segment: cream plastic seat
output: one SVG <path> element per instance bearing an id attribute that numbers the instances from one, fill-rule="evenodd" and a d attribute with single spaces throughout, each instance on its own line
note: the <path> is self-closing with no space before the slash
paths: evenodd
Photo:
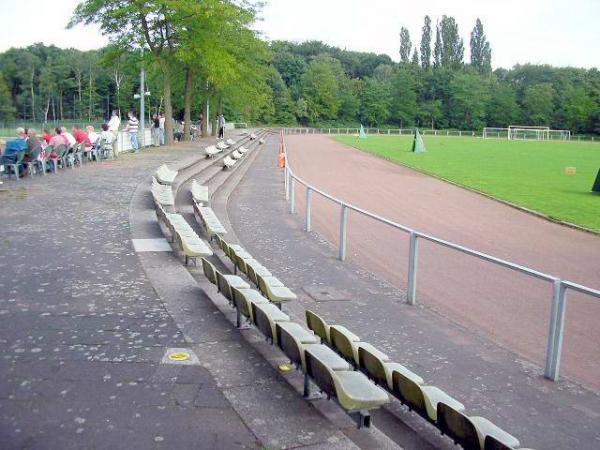
<path id="1" fill-rule="evenodd" d="M 171 170 L 164 164 L 159 167 L 159 168 L 155 173 L 157 180 L 162 184 L 171 185 L 174 181 L 178 173 L 179 172 Z"/>
<path id="2" fill-rule="evenodd" d="M 305 316 L 307 325 L 309 329 L 313 331 L 316 335 L 320 337 L 323 342 L 330 343 L 330 326 L 322 318 L 312 311 L 308 310 L 305 310 Z"/>
<path id="3" fill-rule="evenodd" d="M 221 141 L 217 143 L 216 146 L 219 149 L 224 150 L 229 148 L 229 145 Z"/>
<path id="4" fill-rule="evenodd" d="M 205 205 L 209 204 L 209 193 L 208 186 L 203 185 L 199 184 L 196 180 L 192 180 L 191 192 L 194 202 Z"/>
<path id="5" fill-rule="evenodd" d="M 235 150 L 231 155 L 233 159 L 238 160 L 242 158 L 244 156 L 237 150 Z"/>
<path id="6" fill-rule="evenodd" d="M 389 362 L 389 357 L 368 343 L 360 341 L 359 337 L 352 333 L 345 327 L 338 325 L 332 325 L 330 328 L 330 340 L 332 347 L 348 360 L 352 362 L 355 366 L 359 366 L 359 359 L 358 350 L 361 346 L 379 357 L 382 361 Z"/>
<path id="7" fill-rule="evenodd" d="M 218 148 L 214 145 L 212 145 L 205 148 L 205 152 L 206 156 L 210 158 L 217 154 L 222 152 L 224 150 L 220 148 Z"/>
<path id="8" fill-rule="evenodd" d="M 228 156 L 225 156 L 225 158 L 223 158 L 223 163 L 225 168 L 229 168 L 235 165 L 236 162 L 237 161 Z"/>
<path id="9" fill-rule="evenodd" d="M 234 141 L 234 140 L 230 138 L 225 141 L 227 145 L 235 145 L 236 141 Z"/>

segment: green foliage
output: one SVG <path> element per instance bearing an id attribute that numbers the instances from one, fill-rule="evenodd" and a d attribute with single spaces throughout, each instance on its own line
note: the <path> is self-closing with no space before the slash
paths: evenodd
<path id="1" fill-rule="evenodd" d="M 10 94 L 10 90 L 4 77 L 0 72 L 0 120 L 5 121 L 9 121 L 15 119 L 16 110 L 12 103 L 12 100 Z"/>
<path id="2" fill-rule="evenodd" d="M 322 120 L 335 119 L 342 104 L 340 97 L 340 82 L 344 77 L 343 71 L 339 61 L 330 57 L 322 56 L 311 62 L 300 80 L 302 98 L 307 102 L 307 114 L 310 121 L 315 122 Z"/>
<path id="3" fill-rule="evenodd" d="M 410 61 L 410 53 L 412 48 L 412 44 L 409 32 L 407 28 L 401 26 L 400 37 L 400 51 L 399 51 L 401 63 L 408 64 Z"/>
<path id="4" fill-rule="evenodd" d="M 366 141 L 350 136 L 340 136 L 339 141 L 390 160 L 409 166 L 426 173 L 445 178 L 457 183 L 545 214 L 557 219 L 577 224 L 600 231 L 600 217 L 597 204 L 598 198 L 590 191 L 600 164 L 600 144 L 596 143 L 523 141 L 489 140 L 453 137 L 449 138 L 424 136 L 428 153 L 418 154 L 411 152 L 413 136 L 392 137 L 371 136 Z M 576 166 L 577 174 L 573 176 L 564 175 L 565 166 Z"/>
<path id="5" fill-rule="evenodd" d="M 551 123 L 552 113 L 554 108 L 553 99 L 554 101 L 555 92 L 551 83 L 539 83 L 530 86 L 525 89 L 522 102 L 528 122 L 534 125 L 547 126 Z"/>
<path id="6" fill-rule="evenodd" d="M 384 124 L 390 115 L 390 106 L 391 90 L 388 82 L 384 82 L 371 78 L 366 78 L 362 91 L 361 102 L 362 106 L 361 111 L 361 122 L 365 122 L 371 127 L 375 127 Z"/>
<path id="7" fill-rule="evenodd" d="M 485 120 L 486 108 L 490 92 L 489 87 L 489 80 L 471 71 L 466 71 L 455 74 L 450 83 L 450 90 L 451 94 L 449 115 L 452 127 L 470 129 L 482 129 L 486 124 Z"/>
<path id="8" fill-rule="evenodd" d="M 391 114 L 393 121 L 401 127 L 410 127 L 414 125 L 418 110 L 417 103 L 416 78 L 412 68 L 400 68 L 392 79 L 391 88 Z"/>
<path id="9" fill-rule="evenodd" d="M 431 35 L 432 31 L 431 26 L 431 18 L 427 15 L 424 19 L 424 24 L 422 30 L 422 34 L 420 46 L 421 62 L 421 67 L 426 71 L 430 69 L 431 63 Z"/>
<path id="10" fill-rule="evenodd" d="M 489 42 L 488 42 L 483 29 L 483 25 L 479 18 L 478 18 L 475 26 L 471 33 L 470 45 L 471 53 L 471 65 L 476 68 L 479 72 L 483 74 L 491 72 L 491 48 Z"/>

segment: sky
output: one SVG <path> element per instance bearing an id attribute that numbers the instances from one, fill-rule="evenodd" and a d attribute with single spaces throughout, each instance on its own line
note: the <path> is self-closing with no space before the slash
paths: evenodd
<path id="1" fill-rule="evenodd" d="M 492 63 L 494 68 L 501 67 L 509 68 L 518 63 L 534 63 L 591 68 L 600 66 L 600 53 L 597 48 L 600 38 L 600 0 L 348 0 L 268 0 L 255 27 L 269 40 L 317 40 L 351 50 L 385 53 L 398 61 L 399 32 L 402 25 L 409 29 L 413 45 L 419 44 L 424 16 L 428 14 L 434 22 L 444 14 L 455 17 L 465 44 L 465 58 L 468 62 L 470 33 L 478 17 L 482 20 L 486 34 L 492 46 Z M 0 0 L 2 23 L 0 30 L 0 52 L 12 47 L 21 47 L 37 42 L 85 50 L 99 48 L 109 41 L 93 26 L 80 26 L 70 30 L 64 29 L 79 0 Z"/>

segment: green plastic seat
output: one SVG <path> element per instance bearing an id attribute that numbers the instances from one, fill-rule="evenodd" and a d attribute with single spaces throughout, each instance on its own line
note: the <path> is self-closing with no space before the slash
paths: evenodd
<path id="1" fill-rule="evenodd" d="M 424 384 L 423 379 L 402 365 L 397 363 L 383 361 L 378 354 L 371 352 L 367 347 L 359 346 L 358 352 L 359 358 L 359 362 L 358 367 L 370 378 L 380 385 L 391 391 L 393 390 L 393 384 L 392 375 L 393 371 L 398 371 L 418 384 Z"/>
<path id="2" fill-rule="evenodd" d="M 323 342 L 330 343 L 330 328 L 328 324 L 318 315 L 312 311 L 308 310 L 305 310 L 306 321 L 308 328 L 321 338 Z"/>
<path id="3" fill-rule="evenodd" d="M 320 339 L 306 329 L 302 328 L 299 324 L 292 322 L 280 322 L 276 324 L 276 343 L 280 348 L 290 359 L 293 363 L 299 366 L 305 367 L 305 362 L 303 344 L 318 344 Z"/>
<path id="4" fill-rule="evenodd" d="M 274 344 L 277 344 L 276 337 L 276 322 L 287 322 L 290 320 L 289 316 L 284 313 L 274 305 L 270 303 L 264 304 L 258 304 L 254 303 L 252 306 L 254 323 L 264 336 L 268 340 Z"/>
<path id="5" fill-rule="evenodd" d="M 463 404 L 451 397 L 440 389 L 433 386 L 424 386 L 420 385 L 413 380 L 402 373 L 394 370 L 392 374 L 394 396 L 411 409 L 429 421 L 435 424 L 437 423 L 437 409 L 438 403 L 443 403 L 460 412 L 464 411 L 465 408 Z"/>
<path id="6" fill-rule="evenodd" d="M 233 296 L 233 302 L 238 314 L 237 321 L 237 327 L 241 328 L 241 317 L 243 316 L 249 319 L 252 323 L 254 322 L 252 304 L 266 304 L 270 302 L 257 291 L 252 289 L 239 289 L 232 287 L 231 289 Z"/>
<path id="7" fill-rule="evenodd" d="M 375 348 L 370 344 L 365 342 L 361 342 L 359 337 L 352 333 L 345 327 L 338 325 L 334 325 L 330 327 L 330 338 L 332 347 L 348 360 L 352 362 L 355 366 L 359 366 L 359 361 L 358 348 L 363 347 L 383 361 L 387 362 L 389 361 L 389 357 Z"/>
<path id="8" fill-rule="evenodd" d="M 465 449 L 470 450 L 486 450 L 486 439 L 489 437 L 506 448 L 513 449 L 519 446 L 519 440 L 483 417 L 475 416 L 470 417 L 442 402 L 437 404 L 437 420 L 438 426 L 442 432 L 450 437 Z"/>
<path id="9" fill-rule="evenodd" d="M 306 375 L 330 398 L 335 398 L 340 405 L 349 415 L 355 419 L 358 428 L 370 426 L 370 410 L 377 408 L 389 402 L 389 398 L 386 392 L 377 386 L 362 373 L 354 371 L 338 371 L 334 370 L 307 348 L 305 352 L 306 368 Z M 309 390 L 305 384 L 305 394 L 309 395 Z"/>

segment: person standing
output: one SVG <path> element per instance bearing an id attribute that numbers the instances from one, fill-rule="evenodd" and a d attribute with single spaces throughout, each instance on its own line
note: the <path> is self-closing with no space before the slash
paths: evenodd
<path id="1" fill-rule="evenodd" d="M 131 145 L 135 153 L 139 153 L 138 132 L 139 126 L 139 122 L 135 115 L 133 111 L 128 112 L 128 120 L 127 125 L 125 131 L 128 132 Z"/>
<path id="2" fill-rule="evenodd" d="M 218 129 L 219 130 L 218 137 L 220 139 L 224 139 L 225 121 L 224 117 L 222 113 L 219 113 L 217 121 Z"/>
<path id="3" fill-rule="evenodd" d="M 154 114 L 152 118 L 153 123 L 151 133 L 152 131 L 152 145 L 155 146 L 159 146 L 160 144 L 160 120 L 158 114 Z"/>
<path id="4" fill-rule="evenodd" d="M 114 135 L 114 139 L 112 141 L 113 156 L 116 160 L 118 149 L 118 134 L 121 121 L 117 111 L 113 109 L 112 115 L 108 123 L 108 130 Z"/>

